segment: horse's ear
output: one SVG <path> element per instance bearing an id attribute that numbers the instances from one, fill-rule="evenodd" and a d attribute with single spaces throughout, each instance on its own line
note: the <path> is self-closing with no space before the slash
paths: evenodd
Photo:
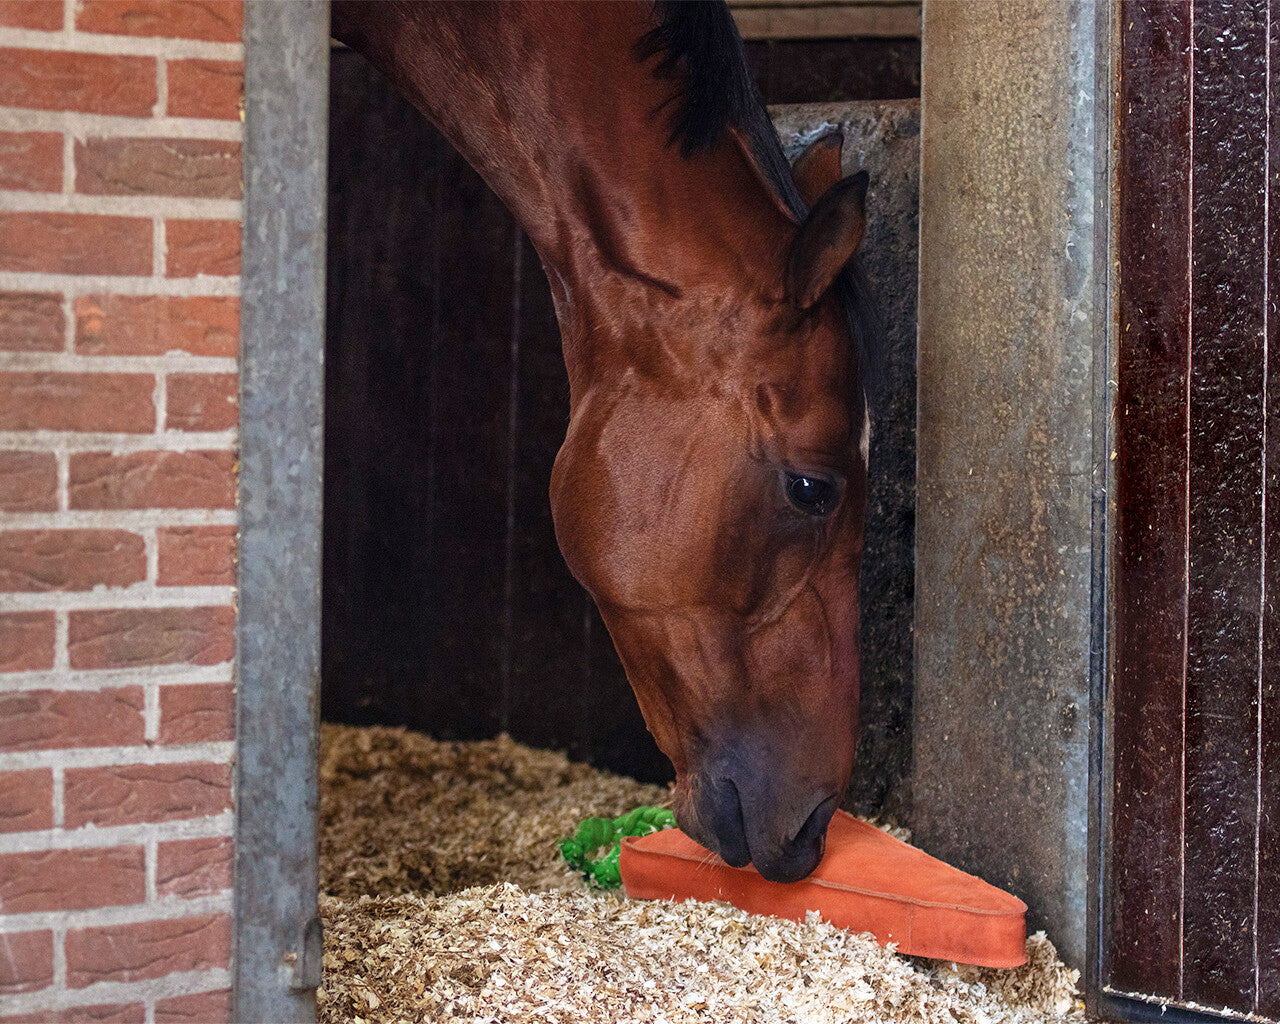
<path id="1" fill-rule="evenodd" d="M 869 180 L 867 172 L 861 171 L 840 181 L 819 198 L 793 239 L 787 261 L 785 285 L 787 297 L 799 310 L 807 309 L 817 303 L 831 286 L 862 240 L 866 224 L 865 203 Z"/>
<path id="2" fill-rule="evenodd" d="M 841 176 L 841 157 L 843 134 L 839 128 L 819 137 L 810 143 L 792 164 L 792 174 L 801 196 L 808 208 L 814 207 L 822 196 L 838 182 Z"/>

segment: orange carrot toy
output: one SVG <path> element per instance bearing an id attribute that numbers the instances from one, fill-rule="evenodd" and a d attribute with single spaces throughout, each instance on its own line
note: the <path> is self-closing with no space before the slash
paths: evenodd
<path id="1" fill-rule="evenodd" d="M 789 884 L 766 881 L 753 867 L 733 868 L 675 828 L 621 840 L 620 874 L 627 895 L 632 898 L 725 901 L 753 913 L 802 921 L 811 910 L 838 927 L 871 934 L 882 944 L 895 943 L 899 952 L 990 967 L 1014 967 L 1025 963 L 1025 904 L 1017 898 L 892 837 L 840 810 L 830 823 L 823 860 L 809 878 Z"/>

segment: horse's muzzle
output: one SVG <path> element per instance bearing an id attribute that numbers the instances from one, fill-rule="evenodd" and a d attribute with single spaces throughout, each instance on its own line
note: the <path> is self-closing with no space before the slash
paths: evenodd
<path id="1" fill-rule="evenodd" d="M 691 807 L 695 821 L 679 821 L 682 829 L 735 868 L 751 863 L 769 881 L 788 883 L 805 878 L 817 867 L 824 853 L 827 828 L 839 802 L 837 795 L 823 794 L 806 798 L 792 798 L 778 787 L 753 785 L 752 781 L 721 776 L 699 781 Z"/>

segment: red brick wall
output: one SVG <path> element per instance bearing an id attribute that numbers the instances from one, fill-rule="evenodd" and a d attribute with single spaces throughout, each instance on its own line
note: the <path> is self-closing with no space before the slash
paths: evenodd
<path id="1" fill-rule="evenodd" d="M 237 0 L 0 0 L 0 1021 L 214 1021 L 228 1017 L 233 703 L 234 494 L 241 173 L 242 10 Z"/>

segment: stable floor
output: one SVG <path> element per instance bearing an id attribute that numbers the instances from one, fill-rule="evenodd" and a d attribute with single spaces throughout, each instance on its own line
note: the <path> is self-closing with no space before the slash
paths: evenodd
<path id="1" fill-rule="evenodd" d="M 904 1022 L 978 1024 L 1084 1021 L 1075 993 L 1078 973 L 1063 966 L 1043 933 L 1028 939 L 1029 964 L 1011 971 L 986 970 L 897 955 L 866 939 L 817 922 L 803 924 L 752 917 L 724 904 L 641 903 L 590 889 L 556 857 L 556 843 L 588 815 L 613 816 L 639 804 L 664 802 L 667 790 L 606 773 L 506 739 L 446 744 L 399 729 L 326 726 L 323 733 L 320 859 L 326 939 L 320 1018 L 324 1022 L 456 1021 L 671 1022 Z"/>

